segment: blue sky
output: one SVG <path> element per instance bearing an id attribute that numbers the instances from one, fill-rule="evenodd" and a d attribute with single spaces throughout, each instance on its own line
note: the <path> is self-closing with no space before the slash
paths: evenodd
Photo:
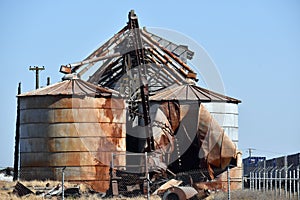
<path id="1" fill-rule="evenodd" d="M 29 66 L 37 65 L 45 66 L 46 70 L 41 72 L 41 85 L 46 85 L 46 77 L 51 76 L 51 82 L 60 81 L 62 75 L 58 72 L 60 65 L 82 60 L 97 47 L 123 27 L 127 21 L 127 14 L 133 8 L 138 15 L 141 26 L 166 28 L 178 31 L 195 40 L 206 50 L 216 65 L 223 80 L 227 95 L 243 100 L 239 107 L 239 147 L 244 153 L 244 157 L 248 155 L 246 149 L 250 147 L 255 148 L 254 155 L 273 157 L 293 153 L 300 152 L 300 131 L 299 127 L 300 113 L 300 94 L 299 90 L 300 82 L 300 1 L 249 1 L 245 2 L 237 1 L 177 1 L 133 1 L 32 1 L 19 1 L 1 0 L 0 5 L 0 29 L 1 91 L 2 95 L 0 107 L 1 113 L 0 133 L 2 137 L 0 141 L 0 167 L 13 166 L 13 157 L 16 111 L 16 96 L 18 82 L 22 81 L 22 88 L 24 92 L 34 89 L 34 73 L 28 70 Z"/>

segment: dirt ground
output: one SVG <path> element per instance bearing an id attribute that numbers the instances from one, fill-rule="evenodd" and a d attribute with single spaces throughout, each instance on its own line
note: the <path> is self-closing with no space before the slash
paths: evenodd
<path id="1" fill-rule="evenodd" d="M 230 196 L 231 194 L 231 200 L 251 200 L 272 199 L 281 200 L 288 199 L 283 196 L 279 197 L 274 195 L 274 192 L 264 192 L 245 190 L 237 190 L 235 191 L 231 191 Z M 3 200 L 7 199 L 14 200 L 26 199 L 27 200 L 35 200 L 46 199 L 41 196 L 38 196 L 34 194 L 26 196 L 19 197 L 12 193 L 13 189 L 17 182 L 0 181 L 0 199 Z M 55 181 L 22 181 L 21 183 L 27 187 L 34 192 L 36 192 L 38 188 L 46 187 L 46 183 L 49 188 L 57 186 L 61 182 Z M 89 188 L 85 185 L 80 183 L 79 188 L 80 186 L 81 197 L 75 199 L 81 200 L 98 200 L 103 198 L 98 194 L 89 194 Z M 213 193 L 208 197 L 204 200 L 228 200 L 227 192 L 216 192 L 218 193 Z M 124 197 L 120 198 L 104 198 L 107 200 L 117 199 L 118 200 L 144 200 L 148 198 L 142 196 L 141 197 L 127 198 Z M 65 185 L 67 187 L 79 186 L 73 183 L 66 182 Z M 158 196 L 151 196 L 150 199 L 153 200 L 159 200 L 162 199 Z M 51 199 L 60 199 L 62 198 L 53 197 Z M 292 197 L 291 199 L 297 199 L 296 196 L 294 198 Z M 73 199 L 75 198 L 65 198 L 68 199 Z"/>

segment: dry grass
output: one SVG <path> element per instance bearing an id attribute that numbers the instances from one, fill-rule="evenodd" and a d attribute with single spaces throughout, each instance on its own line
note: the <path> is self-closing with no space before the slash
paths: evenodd
<path id="1" fill-rule="evenodd" d="M 274 192 L 269 191 L 265 192 L 256 191 L 244 190 L 235 190 L 237 191 L 233 191 L 230 193 L 231 197 L 232 200 L 273 200 L 271 199 L 281 200 L 290 199 L 283 196 L 279 197 L 278 194 L 276 197 L 274 193 Z M 221 192 L 217 192 L 219 193 L 213 194 L 207 199 L 222 200 L 227 200 L 228 198 L 227 193 Z M 292 197 L 291 199 L 293 199 Z"/>
<path id="2" fill-rule="evenodd" d="M 275 199 L 282 200 L 287 199 L 282 196 L 280 197 L 274 195 L 274 192 L 265 192 L 265 193 L 257 191 L 243 190 L 231 191 L 231 200 L 248 200 Z M 12 182 L 0 181 L 0 199 L 21 200 L 19 199 L 34 200 L 40 200 L 44 197 L 34 195 L 34 194 L 27 196 L 22 197 L 22 198 L 12 194 L 13 189 L 17 182 Z M 61 183 L 57 181 L 22 181 L 21 183 L 30 189 L 34 192 L 36 192 L 35 188 L 39 187 L 46 187 L 46 184 L 49 183 L 49 187 L 51 188 Z M 92 195 L 88 193 L 89 187 L 83 184 L 79 184 L 82 195 L 81 197 L 75 199 L 82 200 L 98 200 L 102 198 L 99 195 L 95 194 Z M 210 195 L 206 200 L 227 200 L 227 193 L 222 192 L 218 192 Z M 106 200 L 111 200 L 115 199 L 120 200 L 144 200 L 148 198 L 144 197 L 127 198 L 106 198 Z M 64 184 L 68 187 L 79 186 L 73 183 L 67 182 Z M 150 200 L 159 200 L 162 199 L 158 196 L 151 196 Z M 52 199 L 59 199 L 56 197 L 52 197 Z M 66 198 L 69 199 L 74 199 L 72 198 Z"/>
<path id="3" fill-rule="evenodd" d="M 19 197 L 12 193 L 13 189 L 16 184 L 16 182 L 14 182 L 0 181 L 0 200 L 10 199 L 11 200 L 18 200 L 22 199 L 31 200 L 38 200 L 45 199 L 41 196 L 37 196 L 33 194 L 27 196 L 21 197 Z M 67 182 L 65 182 L 65 186 L 68 187 L 80 186 L 80 190 L 82 194 L 81 198 L 76 198 L 76 200 L 98 200 L 102 198 L 96 194 L 92 195 L 88 193 L 89 187 L 86 185 L 82 184 L 78 184 Z M 48 183 L 50 188 L 56 186 L 62 182 L 54 181 L 49 181 L 51 180 L 47 181 L 20 181 L 20 182 L 34 192 L 36 192 L 36 188 L 46 187 L 47 182 Z M 148 198 L 144 197 L 135 197 L 133 198 L 104 198 L 107 200 L 111 200 L 115 199 L 122 200 L 144 200 Z M 151 200 L 160 200 L 160 196 L 151 196 Z M 50 199 L 58 199 L 57 197 L 53 197 Z M 69 199 L 73 199 L 71 198 L 66 198 Z"/>

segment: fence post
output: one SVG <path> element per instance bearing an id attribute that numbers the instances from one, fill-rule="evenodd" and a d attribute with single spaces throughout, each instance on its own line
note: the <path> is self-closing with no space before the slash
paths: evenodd
<path id="1" fill-rule="evenodd" d="M 258 169 L 254 169 L 252 173 L 252 190 L 256 190 L 256 170 Z"/>
<path id="2" fill-rule="evenodd" d="M 288 180 L 288 171 L 286 167 L 285 170 L 285 187 L 284 192 L 286 199 L 288 195 L 288 190 L 287 192 L 288 188 L 287 190 Z"/>
<path id="3" fill-rule="evenodd" d="M 258 186 L 260 192 L 261 190 L 261 170 L 259 170 L 258 175 Z"/>
<path id="4" fill-rule="evenodd" d="M 227 191 L 228 189 L 227 193 L 228 191 L 228 200 L 230 200 L 231 199 L 230 194 L 230 169 L 228 165 L 227 170 L 227 180 L 228 186 Z"/>
<path id="5" fill-rule="evenodd" d="M 297 171 L 297 192 L 298 200 L 300 200 L 300 191 L 299 193 L 300 187 L 300 171 L 299 173 L 300 169 L 299 171 L 299 166 L 298 164 Z"/>
<path id="6" fill-rule="evenodd" d="M 66 168 L 66 166 L 62 168 L 62 200 L 64 200 L 64 171 Z"/>
<path id="7" fill-rule="evenodd" d="M 250 186 L 250 190 L 253 190 L 252 185 L 252 172 L 250 172 L 250 180 L 249 178 Z"/>
<path id="8" fill-rule="evenodd" d="M 270 175 L 270 189 L 272 192 L 273 188 L 273 171 L 277 168 L 275 167 L 271 170 Z M 276 180 L 275 179 L 275 181 L 276 181 Z"/>
<path id="9" fill-rule="evenodd" d="M 249 189 L 252 190 L 251 187 L 252 185 L 251 180 L 252 172 L 250 172 L 249 177 Z"/>
<path id="10" fill-rule="evenodd" d="M 272 170 L 269 172 L 267 172 L 267 190 L 270 189 L 268 190 L 272 191 L 272 176 L 273 170 L 271 167 Z"/>
<path id="11" fill-rule="evenodd" d="M 263 180 L 263 191 L 266 191 L 266 160 L 264 160 L 263 176 L 262 178 Z"/>
<path id="12" fill-rule="evenodd" d="M 256 191 L 258 187 L 257 184 L 257 172 L 255 172 L 255 178 L 254 181 L 255 179 L 254 185 L 255 183 L 255 189 Z"/>
<path id="13" fill-rule="evenodd" d="M 293 172 L 289 171 L 289 199 L 291 199 L 291 195 L 292 181 L 291 183 L 292 179 L 292 173 Z"/>
<path id="14" fill-rule="evenodd" d="M 266 174 L 265 172 L 266 176 L 266 184 L 265 187 L 266 185 L 265 190 L 266 191 L 270 190 L 269 189 L 270 180 L 269 177 L 269 170 L 273 168 L 272 167 L 268 167 L 266 170 Z"/>
<path id="15" fill-rule="evenodd" d="M 287 187 L 288 175 L 288 171 L 287 164 L 288 166 L 287 160 L 287 156 L 285 156 L 284 159 L 284 174 L 285 172 L 284 179 L 284 185 L 285 183 L 284 188 L 284 194 L 287 199 Z"/>
<path id="16" fill-rule="evenodd" d="M 145 166 L 146 170 L 145 168 L 147 183 L 147 200 L 150 200 L 150 193 L 149 195 L 150 191 L 149 186 L 150 188 L 149 182 L 150 180 L 148 168 L 148 163 L 147 152 L 145 152 Z"/>
<path id="17" fill-rule="evenodd" d="M 279 172 L 279 188 L 278 186 L 279 192 L 279 196 L 281 196 L 281 169 Z"/>
<path id="18" fill-rule="evenodd" d="M 293 170 L 293 196 L 297 195 L 296 194 L 296 172 L 297 171 Z"/>
<path id="19" fill-rule="evenodd" d="M 275 173 L 275 178 L 274 176 L 275 184 L 274 188 L 275 192 L 275 198 L 277 195 L 277 182 L 278 178 L 277 180 L 277 174 L 278 170 L 276 168 Z"/>

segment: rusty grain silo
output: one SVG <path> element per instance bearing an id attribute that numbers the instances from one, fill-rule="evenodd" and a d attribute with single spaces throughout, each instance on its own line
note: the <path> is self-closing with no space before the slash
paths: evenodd
<path id="1" fill-rule="evenodd" d="M 117 98 L 113 98 L 114 92 L 110 90 L 96 86 L 92 84 L 68 75 L 69 77 L 61 82 L 30 92 L 19 95 L 20 105 L 20 116 L 21 120 L 20 127 L 20 178 L 25 180 L 44 179 L 61 180 L 62 174 L 62 168 L 66 166 L 65 173 L 65 180 L 84 182 L 91 185 L 95 190 L 105 192 L 109 187 L 109 166 L 113 152 L 126 152 L 125 125 L 125 109 L 124 100 Z M 117 162 L 120 164 L 125 164 L 125 160 L 121 156 Z"/>
<path id="2" fill-rule="evenodd" d="M 226 173 L 220 174 L 225 167 L 229 165 L 231 160 L 231 157 L 235 159 L 235 163 L 236 167 L 230 171 L 232 179 L 231 184 L 232 189 L 241 189 L 242 185 L 242 180 L 241 153 L 237 149 L 237 141 L 232 139 L 231 129 L 236 130 L 236 134 L 235 137 L 237 137 L 237 119 L 238 112 L 237 107 L 241 101 L 206 89 L 192 84 L 184 84 L 179 86 L 175 85 L 165 89 L 150 97 L 151 105 L 166 103 L 168 112 L 175 117 L 168 117 L 171 119 L 176 119 L 176 110 L 167 104 L 172 101 L 178 105 L 179 114 L 190 112 L 186 121 L 181 121 L 181 124 L 186 124 L 186 131 L 194 134 L 195 130 L 200 134 L 201 148 L 197 149 L 197 145 L 191 145 L 181 157 L 181 162 L 184 164 L 188 163 L 188 165 L 183 167 L 186 169 L 194 164 L 194 167 L 204 167 L 207 163 L 216 168 L 217 180 L 224 190 L 227 186 Z M 197 163 L 197 156 L 208 159 L 204 162 Z M 186 140 L 180 138 L 180 135 L 177 135 L 179 143 L 183 141 L 183 147 Z M 195 159 L 191 159 L 191 155 L 196 155 Z M 174 162 L 175 166 L 178 165 L 178 161 Z M 228 130 L 231 135 L 226 135 Z M 199 116 L 195 115 L 199 112 Z M 229 108 L 231 109 L 229 113 Z"/>

